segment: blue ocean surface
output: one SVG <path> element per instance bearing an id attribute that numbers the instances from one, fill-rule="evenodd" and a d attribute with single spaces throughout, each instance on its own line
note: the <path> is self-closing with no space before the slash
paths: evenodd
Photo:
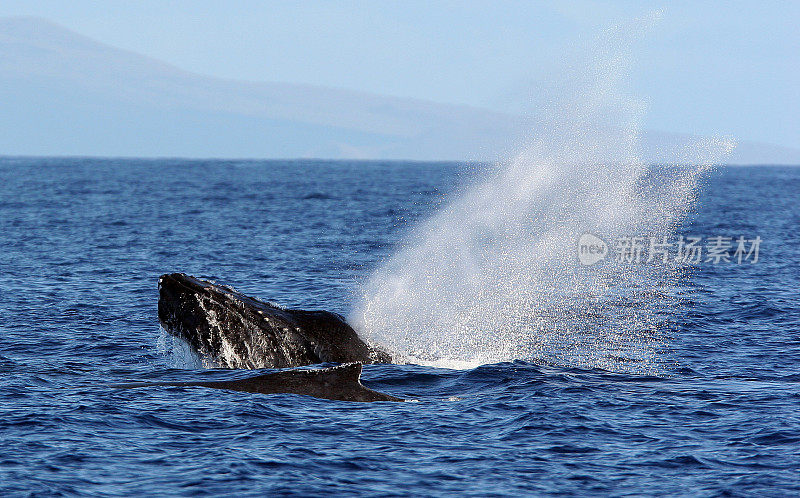
<path id="1" fill-rule="evenodd" d="M 759 260 L 699 265 L 682 283 L 682 300 L 670 310 L 673 329 L 662 351 L 659 372 L 643 374 L 526 359 L 459 370 L 416 365 L 365 365 L 362 380 L 367 387 L 419 402 L 403 403 L 350 403 L 293 395 L 260 395 L 192 387 L 115 388 L 121 382 L 239 378 L 248 372 L 204 368 L 178 356 L 157 324 L 158 276 L 175 270 L 233 285 L 241 292 L 292 307 L 349 313 L 360 285 L 391 253 L 411 225 L 437 209 L 478 167 L 455 163 L 0 158 L 0 492 L 1 496 L 52 495 L 450 495 L 465 496 L 550 495 L 783 496 L 800 493 L 800 167 L 722 167 L 710 173 L 681 234 L 761 237 Z"/>

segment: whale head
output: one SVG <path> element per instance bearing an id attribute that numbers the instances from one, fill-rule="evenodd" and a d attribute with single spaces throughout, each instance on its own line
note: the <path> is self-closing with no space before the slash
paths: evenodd
<path id="1" fill-rule="evenodd" d="M 340 315 L 324 311 L 293 310 L 276 306 L 245 295 L 232 288 L 181 273 L 163 274 L 159 280 L 158 316 L 162 326 L 168 332 L 184 340 L 201 355 L 211 359 L 220 367 L 233 368 L 284 368 L 328 362 L 343 363 L 357 362 L 370 363 L 387 363 L 392 360 L 388 354 L 365 343 Z"/>

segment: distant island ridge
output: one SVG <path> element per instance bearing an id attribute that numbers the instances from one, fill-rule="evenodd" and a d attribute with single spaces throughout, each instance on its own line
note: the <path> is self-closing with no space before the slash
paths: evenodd
<path id="1" fill-rule="evenodd" d="M 491 161 L 511 156 L 526 132 L 523 117 L 462 105 L 447 104 L 325 87 L 285 83 L 234 81 L 190 73 L 154 59 L 106 45 L 40 18 L 21 17 L 0 19 L 0 103 L 0 155 L 222 158 L 261 159 L 282 158 Z M 763 143 L 740 141 L 726 164 L 800 164 L 800 150 Z M 643 160 L 660 163 L 657 150 L 691 141 L 695 136 L 649 131 L 643 132 Z"/>

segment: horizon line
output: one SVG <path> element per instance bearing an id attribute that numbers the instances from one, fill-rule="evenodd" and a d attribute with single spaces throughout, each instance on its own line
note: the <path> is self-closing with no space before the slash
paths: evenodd
<path id="1" fill-rule="evenodd" d="M 69 154 L 61 155 L 14 155 L 0 154 L 0 161 L 10 159 L 34 160 L 41 159 L 88 160 L 117 160 L 140 161 L 172 161 L 195 162 L 208 161 L 231 162 L 297 162 L 358 163 L 410 163 L 433 164 L 499 164 L 514 158 L 509 158 L 494 160 L 438 159 L 410 159 L 394 158 L 390 159 L 374 158 L 351 158 L 295 157 L 276 158 L 262 157 L 228 157 L 212 156 L 208 157 L 190 156 L 137 156 L 115 155 L 108 156 L 100 155 L 73 155 Z M 723 163 L 713 165 L 717 167 L 800 167 L 800 163 Z M 676 167 L 683 167 L 700 166 L 700 163 L 690 163 L 642 162 L 645 166 Z"/>

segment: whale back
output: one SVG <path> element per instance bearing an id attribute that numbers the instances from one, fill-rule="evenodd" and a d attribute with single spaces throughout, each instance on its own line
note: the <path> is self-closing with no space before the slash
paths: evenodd
<path id="1" fill-rule="evenodd" d="M 219 381 L 179 382 L 141 382 L 116 385 L 120 388 L 133 388 L 159 386 L 201 387 L 260 394 L 300 394 L 324 399 L 361 402 L 384 401 L 404 401 L 403 399 L 367 388 L 360 381 L 362 367 L 361 363 L 350 363 L 333 367 L 317 369 L 295 369 L 275 372 L 239 379 Z"/>
<path id="2" fill-rule="evenodd" d="M 320 369 L 304 370 L 296 369 L 266 374 L 240 380 L 213 382 L 198 384 L 207 387 L 264 394 L 279 393 L 301 394 L 326 399 L 350 401 L 403 401 L 402 399 L 366 388 L 360 381 L 362 367 L 361 363 L 351 363 L 333 367 Z"/>

